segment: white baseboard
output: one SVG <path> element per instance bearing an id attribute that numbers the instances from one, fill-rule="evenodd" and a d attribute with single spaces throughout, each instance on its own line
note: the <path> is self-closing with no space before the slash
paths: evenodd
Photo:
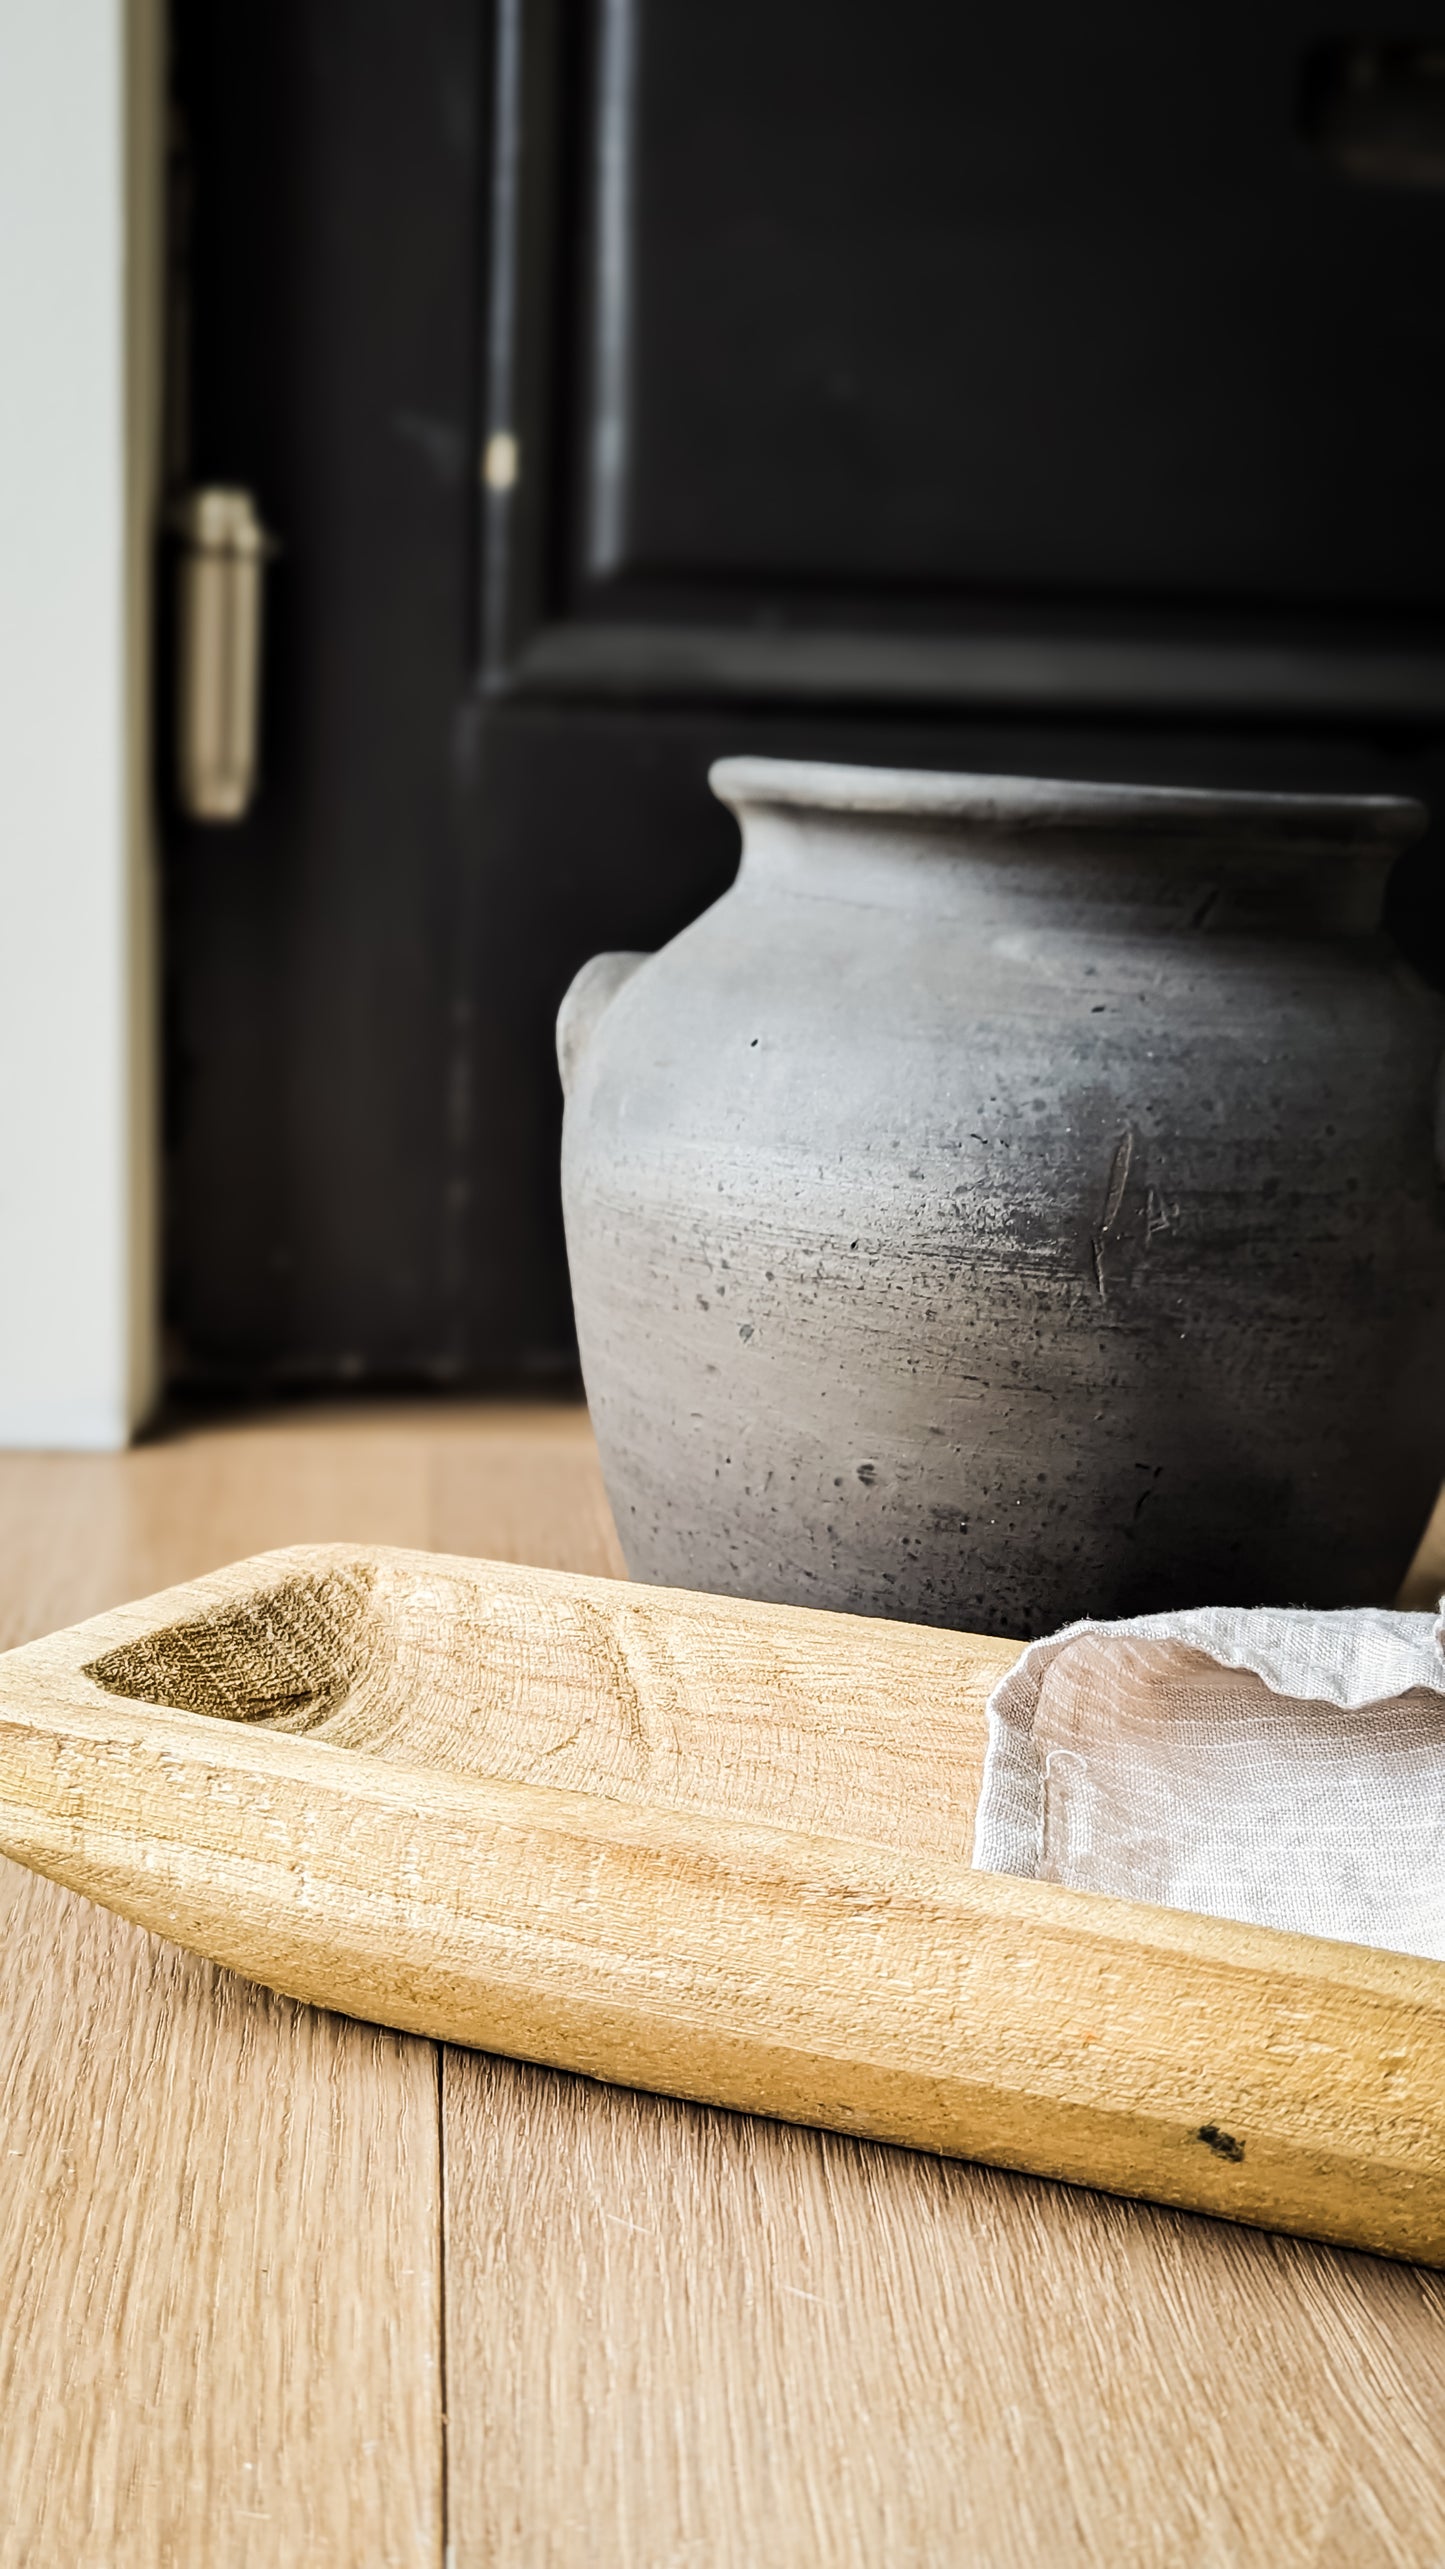
<path id="1" fill-rule="evenodd" d="M 0 1444 L 110 1447 L 123 1442 L 151 1403 L 156 1382 L 154 868 L 150 809 L 150 593 L 157 481 L 163 80 L 160 0 L 0 0 L 0 340 L 6 391 L 0 410 Z"/>
<path id="2" fill-rule="evenodd" d="M 103 1394 L 88 1399 L 83 1393 L 42 1394 L 30 1402 L 8 1396 L 0 1401 L 0 1450 L 117 1452 L 131 1442 L 137 1422 L 126 1404 Z"/>

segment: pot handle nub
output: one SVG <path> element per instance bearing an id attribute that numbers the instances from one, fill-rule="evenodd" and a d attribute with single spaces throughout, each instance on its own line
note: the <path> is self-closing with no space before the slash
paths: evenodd
<path id="1" fill-rule="evenodd" d="M 557 1059 L 564 1095 L 570 1094 L 583 1055 L 600 1020 L 620 988 L 647 958 L 647 954 L 631 950 L 599 953 L 582 966 L 572 980 L 561 1002 L 556 1025 Z"/>

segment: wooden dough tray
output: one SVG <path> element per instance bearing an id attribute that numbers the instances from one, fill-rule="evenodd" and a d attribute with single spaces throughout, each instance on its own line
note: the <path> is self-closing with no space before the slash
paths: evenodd
<path id="1" fill-rule="evenodd" d="M 1445 1965 L 977 1872 L 968 1863 L 989 1693 L 1017 1646 L 971 1636 L 377 1547 L 330 1546 L 271 1553 L 0 1656 L 0 1850 L 140 1924 L 289 1996 L 424 2034 L 648 2089 L 1063 2179 L 1445 2265 Z"/>

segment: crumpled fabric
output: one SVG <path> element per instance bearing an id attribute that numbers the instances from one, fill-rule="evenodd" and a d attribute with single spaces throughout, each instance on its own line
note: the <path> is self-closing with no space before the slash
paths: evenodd
<path id="1" fill-rule="evenodd" d="M 1208 1608 L 1108 1623 L 1082 1621 L 1030 1646 L 989 1699 L 986 1767 L 975 1835 L 974 1865 L 1074 1888 L 1445 1959 L 1445 1616 L 1371 1609 L 1336 1612 Z"/>

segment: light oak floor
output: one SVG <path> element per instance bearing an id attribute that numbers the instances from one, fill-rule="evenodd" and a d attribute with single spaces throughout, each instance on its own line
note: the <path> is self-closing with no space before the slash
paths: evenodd
<path id="1" fill-rule="evenodd" d="M 0 1874 L 0 2566 L 11 2569 L 477 2569 L 860 2569 L 1321 2563 L 1337 2569 L 1445 2564 L 1445 2278 L 959 2165 L 646 2098 L 393 2035 L 277 2001 L 8 1866 Z M 379 1541 L 622 1573 L 584 1416 L 569 1407 L 435 1407 L 302 1412 L 179 1432 L 120 1458 L 0 1457 L 0 1647 L 258 1550 L 301 1540 Z"/>

